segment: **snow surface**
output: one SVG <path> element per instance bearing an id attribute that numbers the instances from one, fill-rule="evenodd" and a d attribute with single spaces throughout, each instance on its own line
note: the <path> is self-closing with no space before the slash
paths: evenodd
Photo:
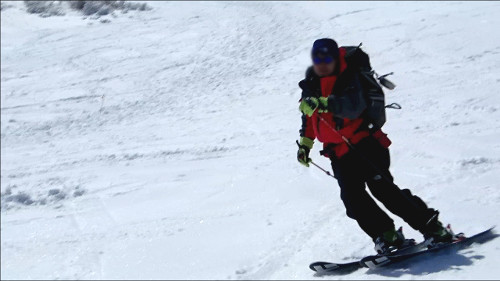
<path id="1" fill-rule="evenodd" d="M 314 38 L 333 37 L 343 45 L 363 45 L 378 73 L 395 72 L 396 91 L 387 91 L 387 101 L 401 103 L 403 110 L 389 110 L 385 129 L 392 139 L 392 171 L 400 187 L 408 187 L 442 212 L 442 220 L 453 225 L 456 230 L 471 234 L 500 223 L 500 140 L 500 35 L 500 2 L 268 2 L 151 2 L 152 11 L 128 13 L 102 22 L 75 15 L 45 18 L 25 13 L 21 2 L 2 4 L 1 23 L 1 277 L 5 279 L 194 279 L 314 279 L 308 263 L 319 260 L 346 262 L 374 252 L 372 242 L 345 213 L 337 184 L 316 169 L 302 167 L 295 159 L 300 116 L 297 103 L 300 93 L 297 85 L 309 63 L 309 51 Z M 499 277 L 500 239 L 467 250 L 412 264 L 406 269 L 390 269 L 369 273 L 363 270 L 339 278 L 376 279 L 475 279 Z M 328 159 L 318 156 L 319 143 L 311 153 L 314 160 L 328 168 Z M 398 218 L 395 223 L 405 226 L 406 236 L 422 238 Z"/>

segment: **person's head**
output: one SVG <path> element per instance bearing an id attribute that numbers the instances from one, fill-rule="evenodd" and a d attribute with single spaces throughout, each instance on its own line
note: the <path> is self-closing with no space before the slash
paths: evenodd
<path id="1" fill-rule="evenodd" d="M 334 40 L 327 38 L 323 38 L 315 41 L 312 48 L 311 55 L 313 63 L 313 68 L 316 74 L 321 77 L 332 75 L 334 73 L 337 62 L 339 55 L 339 49 L 337 44 Z"/>

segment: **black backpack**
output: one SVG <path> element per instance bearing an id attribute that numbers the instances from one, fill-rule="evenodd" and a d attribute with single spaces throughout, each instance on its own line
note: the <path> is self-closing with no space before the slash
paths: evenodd
<path id="1" fill-rule="evenodd" d="M 347 75 L 351 75 L 354 83 L 358 83 L 361 87 L 364 99 L 363 99 L 366 104 L 362 115 L 368 122 L 372 124 L 374 129 L 379 129 L 386 123 L 385 102 L 385 96 L 382 88 L 375 77 L 374 78 L 375 73 L 371 68 L 369 56 L 360 48 L 361 44 L 359 46 L 351 47 L 344 47 L 346 51 L 345 59 L 348 66 L 346 70 L 348 72 Z"/>

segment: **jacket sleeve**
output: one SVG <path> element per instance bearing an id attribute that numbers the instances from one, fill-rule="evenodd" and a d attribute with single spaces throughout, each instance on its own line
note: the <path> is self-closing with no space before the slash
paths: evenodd
<path id="1" fill-rule="evenodd" d="M 310 67 L 306 70 L 305 79 L 299 82 L 299 86 L 302 90 L 300 102 L 303 98 L 314 96 L 320 96 L 320 93 L 315 92 L 315 82 L 313 77 L 314 75 L 312 67 Z M 312 118 L 304 114 L 303 113 L 301 117 L 302 123 L 301 129 L 299 131 L 301 137 L 305 137 L 313 140 L 316 138 L 315 133 L 313 127 L 313 123 Z"/>
<path id="2" fill-rule="evenodd" d="M 306 137 L 312 140 L 314 140 L 316 137 L 314 132 L 312 120 L 311 118 L 304 114 L 302 114 L 302 125 L 300 130 L 299 131 L 301 137 Z"/>

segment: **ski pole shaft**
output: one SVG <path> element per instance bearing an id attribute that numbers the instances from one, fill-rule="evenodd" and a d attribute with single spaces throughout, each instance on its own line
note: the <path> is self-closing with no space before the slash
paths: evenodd
<path id="1" fill-rule="evenodd" d="M 342 139 L 350 148 L 354 148 L 353 146 L 347 138 L 341 134 L 334 128 L 322 117 L 318 115 L 318 118 L 330 129 Z"/>
<path id="2" fill-rule="evenodd" d="M 335 178 L 330 172 L 318 165 L 311 160 L 310 163 L 312 164 L 319 169 L 329 176 L 333 178 Z"/>

